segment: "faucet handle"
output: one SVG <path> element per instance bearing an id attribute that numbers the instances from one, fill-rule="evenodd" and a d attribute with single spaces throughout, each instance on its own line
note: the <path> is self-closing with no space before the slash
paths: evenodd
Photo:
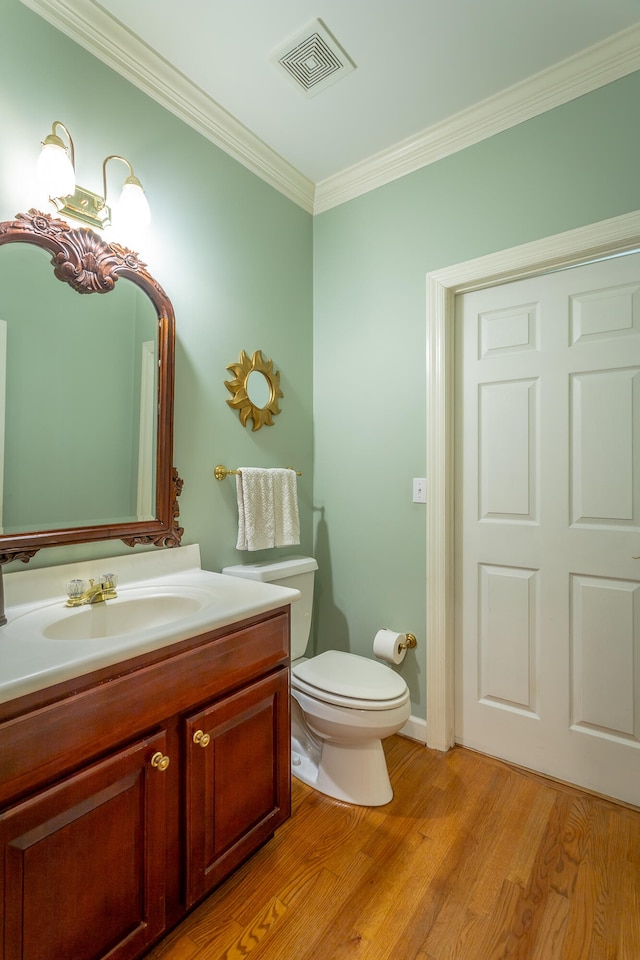
<path id="1" fill-rule="evenodd" d="M 87 581 L 80 579 L 72 579 L 66 583 L 66 591 L 69 599 L 78 599 L 83 595 L 88 588 L 88 584 Z"/>
<path id="2" fill-rule="evenodd" d="M 104 589 L 113 590 L 117 587 L 118 581 L 118 575 L 111 573 L 106 573 L 101 575 L 99 579 L 99 583 Z"/>

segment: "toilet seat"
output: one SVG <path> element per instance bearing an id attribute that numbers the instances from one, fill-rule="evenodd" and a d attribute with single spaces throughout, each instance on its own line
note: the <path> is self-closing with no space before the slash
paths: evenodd
<path id="1" fill-rule="evenodd" d="M 406 683 L 399 675 L 384 665 L 363 657 L 339 651 L 326 651 L 310 659 L 297 662 L 292 666 L 292 687 L 326 703 L 361 710 L 389 710 L 407 703 L 409 693 Z"/>

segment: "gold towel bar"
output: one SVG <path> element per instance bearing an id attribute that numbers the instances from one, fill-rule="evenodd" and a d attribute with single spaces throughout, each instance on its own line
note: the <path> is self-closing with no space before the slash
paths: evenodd
<path id="1" fill-rule="evenodd" d="M 223 465 L 220 464 L 215 467 L 214 472 L 214 476 L 217 480 L 221 480 L 225 479 L 228 475 L 237 475 L 241 473 L 241 470 L 228 469 Z M 296 471 L 296 476 L 302 476 L 301 472 Z M 295 469 L 290 467 L 285 468 L 288 469 Z"/>

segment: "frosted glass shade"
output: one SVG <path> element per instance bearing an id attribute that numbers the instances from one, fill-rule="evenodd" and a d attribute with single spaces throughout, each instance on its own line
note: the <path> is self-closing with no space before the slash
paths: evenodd
<path id="1" fill-rule="evenodd" d="M 126 180 L 121 195 L 113 211 L 113 224 L 115 229 L 119 231 L 136 231 L 149 225 L 151 218 L 150 208 L 144 191 L 140 185 Z"/>
<path id="2" fill-rule="evenodd" d="M 49 197 L 63 197 L 73 194 L 75 190 L 75 172 L 65 147 L 50 143 L 45 143 L 38 159 L 37 166 L 38 179 L 43 189 Z"/>

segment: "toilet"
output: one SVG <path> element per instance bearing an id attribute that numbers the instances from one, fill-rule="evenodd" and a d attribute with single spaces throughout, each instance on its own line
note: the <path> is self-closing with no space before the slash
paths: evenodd
<path id="1" fill-rule="evenodd" d="M 291 604 L 292 772 L 297 778 L 326 795 L 351 804 L 377 806 L 388 803 L 393 796 L 381 740 L 400 730 L 410 716 L 409 690 L 404 680 L 389 667 L 377 661 L 341 651 L 329 650 L 309 658 L 304 657 L 310 633 L 314 580 L 318 565 L 313 557 L 287 556 L 280 559 L 225 567 L 222 572 L 228 575 L 266 582 L 274 582 L 300 591 L 301 599 Z"/>

